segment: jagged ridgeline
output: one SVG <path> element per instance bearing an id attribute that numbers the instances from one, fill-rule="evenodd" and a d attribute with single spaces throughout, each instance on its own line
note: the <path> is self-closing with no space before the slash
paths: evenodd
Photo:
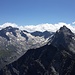
<path id="1" fill-rule="evenodd" d="M 48 41 L 48 40 L 54 33 L 46 31 L 46 33 L 44 32 L 40 32 L 41 37 L 40 35 L 39 37 L 39 34 L 36 32 L 30 33 L 24 30 L 20 30 L 20 29 L 13 27 L 9 26 L 0 30 L 0 69 L 4 66 L 16 60 L 20 57 L 25 53 L 27 52 L 27 50 L 31 49 L 35 48 L 33 49 L 38 48 L 45 45 Z M 34 33 L 38 34 L 35 36 Z M 44 36 L 48 35 L 47 36 L 47 37 Z"/>
<path id="2" fill-rule="evenodd" d="M 70 29 L 69 29 L 65 26 L 62 27 L 55 33 L 49 38 L 47 44 L 44 45 L 38 48 L 34 49 L 33 48 L 28 50 L 27 51 L 26 53 L 16 60 L 12 62 L 9 64 L 8 64 L 1 68 L 0 73 L 0 75 L 75 75 L 75 37 L 74 33 L 72 33 Z M 36 35 L 34 32 L 33 35 L 37 36 L 38 34 Z M 40 36 L 41 36 L 39 32 L 38 32 Z"/>

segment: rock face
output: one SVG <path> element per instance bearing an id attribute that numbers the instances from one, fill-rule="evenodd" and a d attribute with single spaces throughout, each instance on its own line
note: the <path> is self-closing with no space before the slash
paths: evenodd
<path id="1" fill-rule="evenodd" d="M 49 43 L 48 43 L 42 47 L 35 49 L 31 49 L 27 51 L 24 55 L 17 60 L 12 63 L 7 65 L 0 70 L 0 75 L 75 75 L 75 36 L 71 31 L 71 30 L 64 26 L 58 30 L 54 35 Z"/>
<path id="2" fill-rule="evenodd" d="M 9 26 L 10 27 L 7 27 L 3 29 L 0 30 L 0 69 L 5 65 L 12 62 L 16 60 L 20 57 L 25 53 L 26 53 L 28 49 L 38 48 L 46 44 L 48 40 L 49 37 L 47 38 L 42 37 L 38 36 L 34 37 L 36 36 L 31 35 L 31 33 L 28 33 L 28 32 L 24 30 L 20 30 L 20 29 Z"/>

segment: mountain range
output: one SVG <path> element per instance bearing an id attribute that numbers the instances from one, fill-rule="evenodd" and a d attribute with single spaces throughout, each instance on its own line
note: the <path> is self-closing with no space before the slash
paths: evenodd
<path id="1" fill-rule="evenodd" d="M 35 31 L 37 32 L 30 33 L 24 30 L 25 31 L 22 31 L 16 28 L 11 27 L 7 27 L 1 30 L 0 31 L 0 65 L 1 63 L 0 68 L 0 75 L 75 75 L 75 34 L 69 29 L 65 26 L 61 27 L 57 32 L 56 30 L 56 33 L 45 31 L 46 32 L 41 32 Z"/>
<path id="2" fill-rule="evenodd" d="M 36 32 L 32 33 L 30 33 L 24 30 L 20 30 L 20 29 L 9 26 L 7 27 L 0 30 L 0 68 L 7 64 L 12 62 L 19 58 L 20 57 L 25 53 L 26 53 L 27 50 L 35 48 L 33 49 L 35 49 L 40 47 L 44 45 L 48 42 L 48 38 L 49 39 L 51 35 L 54 35 L 52 33 L 48 32 L 47 31 L 48 34 L 43 33 L 45 32 L 39 34 L 42 36 L 36 35 L 38 36 L 31 35 L 35 33 L 38 34 Z M 43 37 L 46 36 L 47 35 L 47 37 Z"/>

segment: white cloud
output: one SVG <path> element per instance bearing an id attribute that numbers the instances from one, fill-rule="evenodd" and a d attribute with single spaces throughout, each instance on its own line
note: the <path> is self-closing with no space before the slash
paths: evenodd
<path id="1" fill-rule="evenodd" d="M 72 22 L 72 24 L 75 24 L 75 22 Z"/>
<path id="2" fill-rule="evenodd" d="M 0 25 L 0 27 L 1 29 L 6 27 L 9 26 L 16 27 L 20 29 L 21 30 L 25 30 L 29 32 L 39 31 L 43 31 L 42 32 L 47 30 L 53 32 L 57 31 L 58 29 L 64 25 L 70 29 L 75 33 L 75 26 L 70 25 L 72 24 L 63 23 L 65 22 L 60 22 L 56 24 L 50 24 L 48 23 L 35 25 L 31 25 L 21 26 L 16 25 L 18 24 L 12 23 L 5 23 L 2 25 Z"/>
<path id="3" fill-rule="evenodd" d="M 9 22 L 5 23 L 1 25 L 0 24 L 0 29 L 10 26 L 14 27 L 18 27 L 19 26 L 14 23 L 7 23 Z"/>

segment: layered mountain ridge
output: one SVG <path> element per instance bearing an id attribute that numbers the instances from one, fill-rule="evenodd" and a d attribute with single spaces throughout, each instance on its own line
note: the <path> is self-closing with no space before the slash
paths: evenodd
<path id="1" fill-rule="evenodd" d="M 49 37 L 45 38 L 42 36 L 34 36 L 30 33 L 24 30 L 20 30 L 20 29 L 9 26 L 10 27 L 3 28 L 5 29 L 0 30 L 0 68 L 5 65 L 14 61 L 15 60 L 16 60 L 20 57 L 29 49 L 38 48 L 44 45 L 48 42 L 48 38 L 51 36 L 49 34 Z M 45 33 L 44 35 L 46 35 Z"/>
<path id="2" fill-rule="evenodd" d="M 49 42 L 41 47 L 35 49 L 31 49 L 26 52 L 26 53 L 17 60 L 9 64 L 8 64 L 1 69 L 0 71 L 0 75 L 75 75 L 75 34 L 71 32 L 72 31 L 65 26 L 64 26 L 62 27 L 53 35 L 51 39 L 49 39 Z"/>

